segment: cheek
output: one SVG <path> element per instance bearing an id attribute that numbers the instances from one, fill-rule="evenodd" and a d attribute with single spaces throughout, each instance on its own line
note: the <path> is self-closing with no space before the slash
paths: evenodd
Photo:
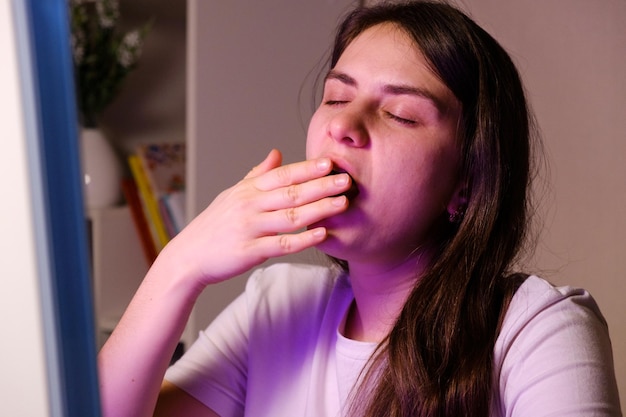
<path id="1" fill-rule="evenodd" d="M 319 148 L 321 141 L 324 136 L 324 130 L 322 129 L 322 125 L 321 118 L 318 112 L 315 112 L 310 121 L 307 133 L 306 148 L 306 158 L 311 159 L 319 156 Z"/>
<path id="2" fill-rule="evenodd" d="M 437 210 L 445 207 L 456 184 L 456 154 L 446 149 L 405 149 L 404 152 L 396 153 L 380 162 L 379 168 L 384 176 L 388 192 L 396 198 L 406 200 L 408 204 L 431 208 L 428 210 Z M 396 161 L 392 164 L 388 164 L 390 160 Z"/>
<path id="3" fill-rule="evenodd" d="M 430 172 L 428 186 L 433 199 L 433 203 L 436 207 L 445 209 L 449 204 L 454 192 L 457 187 L 458 179 L 458 158 L 455 152 L 441 152 L 430 165 Z"/>

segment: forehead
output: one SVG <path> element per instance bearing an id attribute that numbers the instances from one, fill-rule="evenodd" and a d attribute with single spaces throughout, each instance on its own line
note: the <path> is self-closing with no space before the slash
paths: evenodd
<path id="1" fill-rule="evenodd" d="M 430 73 L 430 77 L 437 77 L 414 40 L 408 35 L 404 29 L 393 23 L 383 23 L 368 28 L 355 37 L 346 47 L 336 63 L 335 68 L 340 68 L 352 66 L 357 70 L 359 65 L 367 67 L 370 73 L 388 74 L 388 76 L 398 75 L 409 76 L 420 73 Z"/>
<path id="2" fill-rule="evenodd" d="M 391 47 L 395 49 L 402 49 L 404 53 L 415 54 L 423 58 L 421 51 L 418 45 L 400 25 L 392 22 L 384 22 L 368 27 L 359 33 L 345 45 L 343 52 L 340 55 L 338 60 L 355 49 L 362 48 L 367 48 L 372 50 L 372 52 L 385 52 L 385 49 L 377 49 L 382 46 Z"/>
<path id="3" fill-rule="evenodd" d="M 396 24 L 387 22 L 370 27 L 363 31 L 349 43 L 339 58 L 333 70 L 349 75 L 362 84 L 369 83 L 380 86 L 387 85 L 402 85 L 429 92 L 444 108 L 457 107 L 458 101 L 454 95 L 435 72 L 415 41 L 405 30 Z"/>

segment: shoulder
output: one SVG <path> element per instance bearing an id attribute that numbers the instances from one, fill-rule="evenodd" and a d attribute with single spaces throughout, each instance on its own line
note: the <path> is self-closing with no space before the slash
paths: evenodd
<path id="1" fill-rule="evenodd" d="M 562 324 L 572 320 L 582 320 L 590 324 L 606 327 L 606 323 L 598 306 L 591 294 L 584 289 L 570 286 L 555 286 L 538 276 L 529 276 L 516 292 L 505 315 L 502 330 L 503 334 L 520 331 L 530 323 L 543 324 L 547 325 L 556 321 Z"/>
<path id="2" fill-rule="evenodd" d="M 537 276 L 530 276 L 520 287 L 511 301 L 494 348 L 494 371 L 499 390 L 499 399 L 501 410 L 517 410 L 519 415 L 559 415 L 567 410 L 615 410 L 618 404 L 611 348 L 607 325 L 593 297 L 584 289 L 567 286 L 555 286 Z M 612 415 L 599 412 L 586 415 Z"/>
<path id="3" fill-rule="evenodd" d="M 602 333 L 608 335 L 607 325 L 597 304 L 591 294 L 584 289 L 568 286 L 555 286 L 543 279 L 536 276 L 530 276 L 519 288 L 512 299 L 504 318 L 501 330 L 496 345 L 496 354 L 505 352 L 514 343 L 518 347 L 524 343 L 534 344 L 540 341 L 554 340 L 559 337 L 566 339 L 570 342 L 586 337 L 597 337 L 597 333 Z"/>

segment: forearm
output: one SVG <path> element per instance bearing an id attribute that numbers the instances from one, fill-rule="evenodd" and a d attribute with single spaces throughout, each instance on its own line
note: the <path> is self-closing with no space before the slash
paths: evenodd
<path id="1" fill-rule="evenodd" d="M 101 398 L 104 417 L 145 416 L 152 416 L 164 374 L 200 291 L 176 277 L 176 271 L 164 266 L 157 261 L 147 275 L 116 328 L 100 352 L 98 359 Z"/>

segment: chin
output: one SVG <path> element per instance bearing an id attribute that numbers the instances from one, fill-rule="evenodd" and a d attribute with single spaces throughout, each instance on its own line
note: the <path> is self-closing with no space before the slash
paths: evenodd
<path id="1" fill-rule="evenodd" d="M 326 240 L 317 245 L 316 249 L 330 257 L 335 258 L 342 260 L 346 260 L 350 258 L 351 247 L 352 245 L 347 244 L 343 241 L 335 234 L 329 228 L 329 234 Z"/>
<path id="2" fill-rule="evenodd" d="M 363 233 L 363 216 L 355 211 L 349 211 L 324 219 L 309 226 L 308 228 L 323 227 L 327 229 L 328 236 L 325 240 L 316 246 L 317 249 L 327 255 L 341 259 L 346 259 L 349 255 L 353 251 L 362 244 L 364 238 Z"/>

